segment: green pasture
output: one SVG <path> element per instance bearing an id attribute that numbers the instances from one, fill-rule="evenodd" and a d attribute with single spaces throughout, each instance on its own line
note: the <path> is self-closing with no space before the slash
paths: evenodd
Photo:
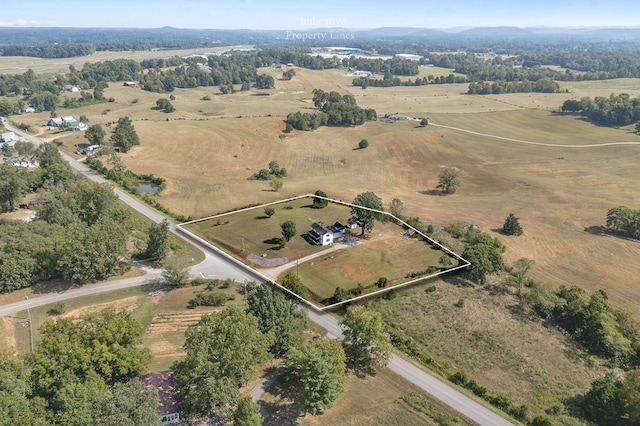
<path id="1" fill-rule="evenodd" d="M 189 230 L 216 244 L 229 253 L 242 257 L 243 261 L 247 261 L 246 257 L 250 254 L 262 256 L 267 259 L 286 257 L 291 261 L 326 249 L 327 247 L 316 246 L 308 241 L 306 237 L 312 222 L 318 222 L 329 225 L 339 221 L 344 225 L 351 216 L 349 207 L 331 203 L 323 209 L 312 209 L 312 198 L 303 198 L 298 200 L 272 205 L 276 213 L 271 217 L 265 216 L 264 207 L 253 208 L 249 210 L 220 216 L 184 226 Z M 297 234 L 282 249 L 278 240 L 282 237 L 281 224 L 288 220 L 292 220 L 296 225 Z"/>
<path id="2" fill-rule="evenodd" d="M 306 288 L 310 290 L 315 301 L 321 301 L 333 296 L 335 288 L 339 286 L 347 290 L 354 289 L 361 285 L 365 287 L 375 283 L 379 278 L 384 277 L 388 279 L 387 288 L 408 281 L 407 275 L 412 273 L 425 271 L 429 266 L 438 266 L 438 260 L 444 253 L 425 242 L 415 239 L 407 239 L 400 236 L 402 228 L 394 224 L 377 224 L 374 230 L 372 239 L 364 241 L 353 247 L 337 251 L 303 263 L 290 271 L 298 274 Z M 382 232 L 377 228 L 382 228 Z"/>

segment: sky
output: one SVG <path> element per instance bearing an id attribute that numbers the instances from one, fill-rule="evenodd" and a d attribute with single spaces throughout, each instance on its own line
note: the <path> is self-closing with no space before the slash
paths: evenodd
<path id="1" fill-rule="evenodd" d="M 195 29 L 268 29 L 288 31 L 304 31 L 316 28 L 339 27 L 355 29 L 387 27 L 411 27 L 443 29 L 461 27 L 500 26 L 534 27 L 538 26 L 567 27 L 640 26 L 640 0 L 595 1 L 591 0 L 437 0 L 405 0 L 401 1 L 379 0 L 221 0 L 82 0 L 67 0 L 58 2 L 47 0 L 11 0 L 0 6 L 0 27 L 102 27 L 157 28 L 166 26 Z"/>

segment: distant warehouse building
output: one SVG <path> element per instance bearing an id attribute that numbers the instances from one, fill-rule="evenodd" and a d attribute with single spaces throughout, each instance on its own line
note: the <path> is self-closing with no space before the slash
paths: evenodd
<path id="1" fill-rule="evenodd" d="M 399 53 L 401 54 L 396 54 L 395 57 L 400 59 L 413 60 L 418 61 L 424 57 L 420 55 L 410 54 L 405 54 Z"/>

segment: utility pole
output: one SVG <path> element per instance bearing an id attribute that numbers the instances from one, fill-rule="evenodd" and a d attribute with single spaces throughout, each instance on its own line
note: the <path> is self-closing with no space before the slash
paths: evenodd
<path id="1" fill-rule="evenodd" d="M 247 296 L 247 281 L 246 278 L 243 282 L 244 294 L 245 301 L 245 305 L 249 306 L 248 305 Z"/>
<path id="2" fill-rule="evenodd" d="M 25 300 L 27 309 L 28 317 L 29 330 L 30 348 L 30 353 L 32 353 L 34 348 L 33 338 L 32 323 L 32 319 L 30 314 L 29 299 L 27 294 L 25 294 Z"/>

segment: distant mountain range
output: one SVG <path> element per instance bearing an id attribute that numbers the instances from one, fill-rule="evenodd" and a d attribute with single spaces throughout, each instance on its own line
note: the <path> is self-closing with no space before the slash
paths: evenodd
<path id="1" fill-rule="evenodd" d="M 265 44 L 306 43 L 311 46 L 326 45 L 338 45 L 357 46 L 380 42 L 403 43 L 419 43 L 430 42 L 452 48 L 457 45 L 481 44 L 488 46 L 503 46 L 508 42 L 519 47 L 523 43 L 564 45 L 573 47 L 582 43 L 610 43 L 633 44 L 640 43 L 640 27 L 586 27 L 582 28 L 542 27 L 462 27 L 446 29 L 413 28 L 409 27 L 387 27 L 371 29 L 331 28 L 317 28 L 282 30 L 259 30 L 245 29 L 231 30 L 209 29 L 184 29 L 169 27 L 151 29 L 129 28 L 110 28 L 0 27 L 0 47 L 12 45 L 40 45 L 70 43 L 92 43 L 103 48 L 111 44 L 126 46 L 130 42 L 135 50 L 145 43 L 155 47 L 189 47 L 237 44 Z M 295 34 L 324 34 L 324 37 L 302 39 Z"/>

